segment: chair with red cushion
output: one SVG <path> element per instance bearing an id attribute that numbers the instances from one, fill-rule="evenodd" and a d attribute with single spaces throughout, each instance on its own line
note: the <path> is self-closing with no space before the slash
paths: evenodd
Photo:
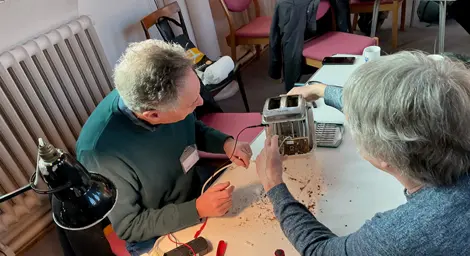
<path id="1" fill-rule="evenodd" d="M 397 49 L 398 43 L 398 18 L 400 6 L 401 6 L 401 23 L 400 30 L 404 31 L 406 15 L 406 0 L 381 0 L 380 4 L 379 11 L 388 11 L 392 12 L 392 47 Z M 374 0 L 350 0 L 350 11 L 354 16 L 352 28 L 355 30 L 357 25 L 359 13 L 373 13 Z"/>
<path id="2" fill-rule="evenodd" d="M 338 54 L 347 54 L 362 55 L 364 49 L 369 46 L 377 45 L 378 40 L 375 38 L 347 33 L 341 32 L 331 31 L 304 44 L 303 55 L 306 59 L 306 64 L 319 68 L 321 67 L 323 58 Z"/>
<path id="3" fill-rule="evenodd" d="M 248 126 L 257 125 L 261 124 L 262 119 L 260 113 L 213 113 L 202 116 L 200 120 L 208 126 L 218 130 L 235 138 L 235 139 L 241 130 Z M 238 138 L 238 141 L 246 142 L 251 143 L 262 131 L 264 127 L 258 127 L 256 128 L 247 129 L 240 134 Z M 198 155 L 202 158 L 218 159 L 229 158 L 224 154 L 214 154 L 200 151 Z"/>
<path id="4" fill-rule="evenodd" d="M 362 55 L 364 48 L 378 44 L 378 39 L 349 33 L 334 31 L 330 31 L 318 37 L 316 37 L 306 42 L 302 53 L 306 60 L 307 65 L 319 68 L 321 67 L 323 58 L 338 54 L 349 54 Z M 330 10 L 332 14 L 332 27 L 336 29 L 334 12 L 328 0 L 321 0 L 317 12 L 317 20 L 325 16 Z"/>
<path id="5" fill-rule="evenodd" d="M 322 18 L 327 14 L 331 7 L 329 0 L 321 0 L 317 8 L 316 19 L 317 20 L 321 19 Z M 335 28 L 336 26 L 336 24 L 332 24 L 333 26 L 331 27 Z M 336 20 L 332 19 L 332 22 L 335 23 L 335 21 Z"/>
<path id="6" fill-rule="evenodd" d="M 230 33 L 226 38 L 228 44 L 231 48 L 231 56 L 234 61 L 237 61 L 236 47 L 239 45 L 256 45 L 256 53 L 259 58 L 261 51 L 261 45 L 269 45 L 269 38 L 271 23 L 271 17 L 265 16 L 261 16 L 260 6 L 258 0 L 219 0 L 224 10 L 230 29 Z M 235 28 L 235 23 L 231 13 L 234 12 L 238 13 L 247 11 L 252 1 L 254 5 L 256 17 L 248 23 L 239 28 Z"/>

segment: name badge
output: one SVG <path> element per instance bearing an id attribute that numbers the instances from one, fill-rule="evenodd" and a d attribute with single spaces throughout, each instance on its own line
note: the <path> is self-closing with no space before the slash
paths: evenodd
<path id="1" fill-rule="evenodd" d="M 199 156 L 197 150 L 197 146 L 195 145 L 191 145 L 186 147 L 181 156 L 180 159 L 181 164 L 184 171 L 186 173 L 196 164 L 199 159 Z"/>

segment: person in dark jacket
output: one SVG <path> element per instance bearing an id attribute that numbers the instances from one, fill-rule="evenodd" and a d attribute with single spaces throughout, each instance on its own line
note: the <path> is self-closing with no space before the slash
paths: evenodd
<path id="1" fill-rule="evenodd" d="M 320 0 L 278 0 L 275 9 L 272 21 L 270 37 L 270 59 L 269 74 L 271 78 L 276 79 L 284 78 L 286 91 L 289 91 L 300 78 L 304 61 L 302 54 L 304 44 L 304 40 L 316 35 L 319 29 L 317 26 L 316 14 Z M 340 15 L 336 15 L 338 27 L 341 31 L 347 32 L 349 28 L 349 4 L 348 0 L 329 0 L 335 10 Z"/>

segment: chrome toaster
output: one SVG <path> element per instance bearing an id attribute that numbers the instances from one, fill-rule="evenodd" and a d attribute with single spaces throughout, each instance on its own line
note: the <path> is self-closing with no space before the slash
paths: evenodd
<path id="1" fill-rule="evenodd" d="M 271 135 L 279 135 L 279 149 L 281 154 L 286 155 L 306 154 L 316 147 L 315 130 L 315 125 L 313 115 L 313 105 L 305 100 L 301 95 L 282 95 L 284 96 L 275 97 L 267 99 L 264 106 L 262 116 L 262 122 L 267 125 L 267 133 Z"/>

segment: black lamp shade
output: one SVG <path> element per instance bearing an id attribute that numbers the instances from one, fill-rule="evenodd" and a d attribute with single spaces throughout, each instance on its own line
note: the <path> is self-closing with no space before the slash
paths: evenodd
<path id="1" fill-rule="evenodd" d="M 52 203 L 53 219 L 57 225 L 64 229 L 71 230 L 83 230 L 99 223 L 108 215 L 116 204 L 118 193 L 114 184 L 102 175 L 95 173 L 89 173 L 90 178 L 84 191 L 83 187 L 77 188 L 71 188 L 65 201 L 62 197 L 53 196 Z M 76 189 L 76 193 L 72 192 Z"/>

